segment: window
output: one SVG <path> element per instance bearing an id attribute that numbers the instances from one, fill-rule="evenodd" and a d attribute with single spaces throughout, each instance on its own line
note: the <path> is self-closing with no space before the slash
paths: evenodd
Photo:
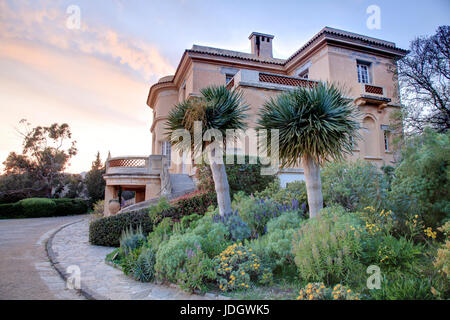
<path id="1" fill-rule="evenodd" d="M 233 74 L 226 74 L 226 84 L 227 84 L 231 81 L 234 76 Z"/>
<path id="2" fill-rule="evenodd" d="M 299 77 L 305 79 L 309 79 L 309 69 L 307 69 L 303 71 L 299 74 Z"/>
<path id="3" fill-rule="evenodd" d="M 161 154 L 166 156 L 168 160 L 168 167 L 172 166 L 171 165 L 171 146 L 170 142 L 166 141 L 162 141 L 161 144 Z"/>
<path id="4" fill-rule="evenodd" d="M 388 152 L 389 152 L 389 135 L 388 131 L 384 131 L 384 139 L 385 151 Z"/>
<path id="5" fill-rule="evenodd" d="M 367 84 L 371 83 L 370 78 L 370 64 L 361 62 L 358 62 L 357 64 L 358 82 L 361 83 L 365 83 Z"/>
<path id="6" fill-rule="evenodd" d="M 384 144 L 385 152 L 390 152 L 389 140 L 390 136 L 390 130 L 389 126 L 385 125 L 381 125 L 381 129 L 383 130 L 383 134 Z"/>

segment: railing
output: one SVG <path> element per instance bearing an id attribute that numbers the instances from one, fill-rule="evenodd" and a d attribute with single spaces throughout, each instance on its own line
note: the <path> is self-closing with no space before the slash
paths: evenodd
<path id="1" fill-rule="evenodd" d="M 286 87 L 304 87 L 311 88 L 317 86 L 319 82 L 312 80 L 289 76 L 256 71 L 254 70 L 240 69 L 230 81 L 227 85 L 227 89 L 231 89 L 236 86 L 251 86 L 262 87 L 270 89 L 286 90 Z"/>
<path id="2" fill-rule="evenodd" d="M 383 95 L 383 87 L 376 86 L 367 84 L 365 84 L 364 83 L 363 88 L 364 93 L 380 95 Z"/>
<path id="3" fill-rule="evenodd" d="M 289 86 L 294 86 L 299 87 L 297 86 L 311 88 L 317 86 L 318 82 L 305 79 L 302 79 L 293 77 L 264 73 L 259 73 L 259 81 L 261 82 L 277 84 Z"/>
<path id="4" fill-rule="evenodd" d="M 147 158 L 139 157 L 128 157 L 124 158 L 120 158 L 110 159 L 108 162 L 110 168 L 115 167 L 126 167 L 141 168 L 146 166 L 147 164 Z"/>

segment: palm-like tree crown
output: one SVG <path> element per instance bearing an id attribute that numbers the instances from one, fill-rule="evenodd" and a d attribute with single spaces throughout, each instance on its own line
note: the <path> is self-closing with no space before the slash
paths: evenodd
<path id="1" fill-rule="evenodd" d="M 357 120 L 358 113 L 355 106 L 342 93 L 337 87 L 331 84 L 320 84 L 312 88 L 298 88 L 283 93 L 276 97 L 271 99 L 264 104 L 261 111 L 261 116 L 258 122 L 258 129 L 279 129 L 279 154 L 284 165 L 294 165 L 300 158 L 307 154 L 319 163 L 330 158 L 339 160 L 343 158 L 344 154 L 352 152 L 353 137 L 358 137 L 359 124 Z M 262 148 L 267 148 L 269 153 L 271 148 L 270 143 Z"/>
<path id="2" fill-rule="evenodd" d="M 182 129 L 188 130 L 191 135 L 191 146 L 195 151 L 204 146 L 205 142 L 199 141 L 198 145 L 194 145 L 194 121 L 202 121 L 202 137 L 206 130 L 211 129 L 215 129 L 220 131 L 225 139 L 227 129 L 241 130 L 245 130 L 246 126 L 245 118 L 248 116 L 244 113 L 248 110 L 248 106 L 243 103 L 242 93 L 234 90 L 230 91 L 224 86 L 210 86 L 201 90 L 201 96 L 186 100 L 177 105 L 169 112 L 166 129 L 168 136 L 175 148 L 181 151 L 186 149 L 188 146 L 177 138 L 172 139 L 175 130 Z"/>

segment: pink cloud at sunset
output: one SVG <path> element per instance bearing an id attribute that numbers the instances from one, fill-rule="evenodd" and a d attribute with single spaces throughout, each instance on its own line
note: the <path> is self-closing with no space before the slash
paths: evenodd
<path id="1" fill-rule="evenodd" d="M 66 14 L 63 8 L 58 8 L 43 1 L 37 10 L 24 2 L 11 4 L 0 0 L 0 103 L 2 110 L 0 133 L 2 137 L 0 144 L 0 156 L 2 163 L 10 151 L 21 152 L 21 139 L 15 130 L 21 118 L 25 118 L 34 125 L 48 125 L 55 122 L 69 124 L 80 153 L 72 160 L 69 172 L 79 172 L 88 170 L 97 150 L 101 152 L 103 161 L 109 150 L 113 155 L 128 154 L 151 154 L 151 136 L 149 130 L 151 122 L 151 111 L 145 104 L 150 84 L 160 77 L 174 72 L 174 68 L 159 52 L 152 44 L 126 35 L 105 26 L 95 25 L 82 19 L 81 30 L 71 30 L 66 27 Z"/>

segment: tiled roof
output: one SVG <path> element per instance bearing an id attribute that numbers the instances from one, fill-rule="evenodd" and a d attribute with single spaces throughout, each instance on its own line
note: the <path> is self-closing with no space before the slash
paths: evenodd
<path id="1" fill-rule="evenodd" d="M 204 46 L 194 45 L 190 50 L 187 50 L 187 52 L 200 53 L 213 55 L 225 57 L 235 58 L 258 62 L 273 64 L 283 65 L 286 60 L 282 59 L 266 57 L 259 57 L 253 54 L 236 51 L 222 49 Z"/>
<path id="2" fill-rule="evenodd" d="M 398 51 L 401 54 L 405 54 L 409 51 L 396 47 L 395 43 L 366 36 L 342 30 L 329 27 L 325 27 L 318 33 L 312 38 L 303 46 L 287 59 L 286 62 L 287 63 L 302 52 L 321 36 L 323 35 L 327 36 L 332 36 L 349 39 L 350 40 L 356 40 L 364 43 Z"/>

